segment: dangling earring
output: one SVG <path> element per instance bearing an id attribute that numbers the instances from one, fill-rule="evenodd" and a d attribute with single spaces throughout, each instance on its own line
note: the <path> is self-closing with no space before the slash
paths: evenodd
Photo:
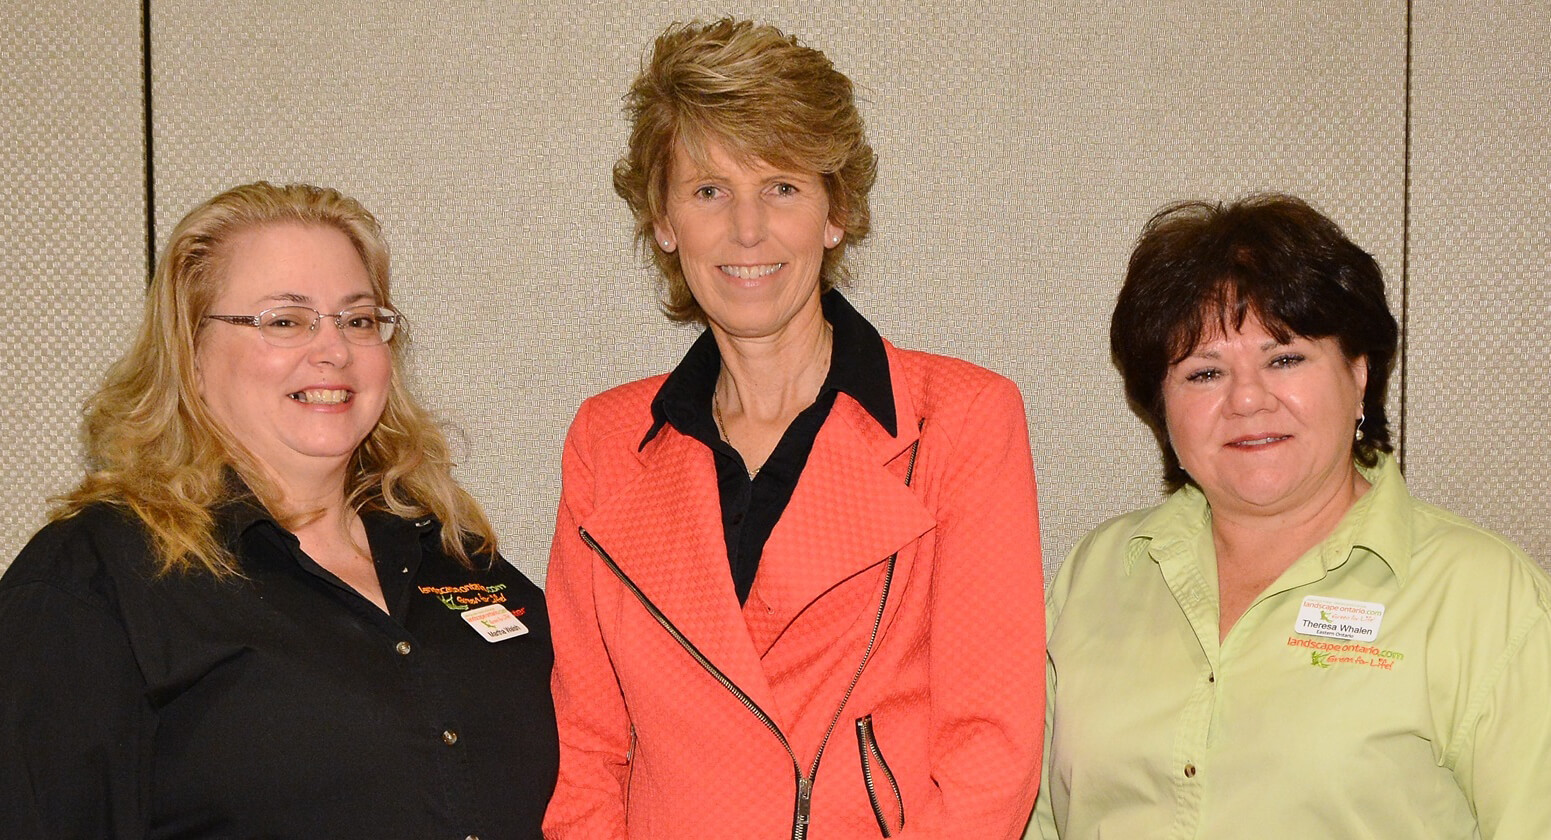
<path id="1" fill-rule="evenodd" d="M 1354 440 L 1359 442 L 1365 439 L 1365 434 L 1361 428 L 1366 419 L 1365 413 L 1359 416 L 1357 423 L 1357 427 L 1354 434 Z"/>

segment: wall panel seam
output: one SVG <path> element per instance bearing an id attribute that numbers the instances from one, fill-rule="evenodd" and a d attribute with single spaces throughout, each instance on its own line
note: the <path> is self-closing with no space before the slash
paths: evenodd
<path id="1" fill-rule="evenodd" d="M 156 246 L 155 215 L 153 107 L 151 40 L 151 0 L 141 0 L 142 99 L 144 178 L 145 217 L 146 221 L 146 287 L 155 271 L 156 257 Z"/>

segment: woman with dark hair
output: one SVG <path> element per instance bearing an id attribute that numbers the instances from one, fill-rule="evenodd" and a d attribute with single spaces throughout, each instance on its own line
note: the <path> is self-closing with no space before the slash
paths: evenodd
<path id="1" fill-rule="evenodd" d="M 1157 434 L 1163 451 L 1166 502 L 1107 522 L 1085 537 L 1062 567 L 1048 595 L 1048 744 L 1043 784 L 1028 838 L 1534 838 L 1551 838 L 1551 718 L 1545 707 L 1551 679 L 1551 580 L 1516 547 L 1467 521 L 1411 497 L 1392 454 L 1383 396 L 1398 340 L 1378 264 L 1319 212 L 1289 195 L 1261 195 L 1227 206 L 1191 202 L 1154 215 L 1139 238 L 1113 315 L 1110 344 L 1132 405 Z"/>
<path id="2" fill-rule="evenodd" d="M 895 348 L 833 289 L 845 279 L 844 253 L 867 236 L 875 163 L 848 80 L 824 55 L 769 26 L 723 20 L 674 26 L 660 37 L 626 100 L 632 127 L 628 152 L 615 168 L 615 186 L 636 216 L 636 236 L 663 276 L 665 313 L 706 327 L 674 372 L 615 388 L 584 402 L 565 442 L 561 503 L 547 582 L 556 642 L 555 694 L 562 770 L 544 825 L 549 837 L 601 840 L 620 838 L 1017 838 L 1036 790 L 1043 669 L 1040 566 L 1034 479 L 1021 397 L 1011 381 L 966 362 Z"/>

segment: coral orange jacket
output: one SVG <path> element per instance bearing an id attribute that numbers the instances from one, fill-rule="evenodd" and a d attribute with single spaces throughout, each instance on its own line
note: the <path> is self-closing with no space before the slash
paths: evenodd
<path id="1" fill-rule="evenodd" d="M 1042 739 L 1045 657 L 1036 493 L 1022 399 L 1011 381 L 965 362 L 886 346 L 900 434 L 891 437 L 856 401 L 841 393 L 822 428 L 795 491 L 766 546 L 751 593 L 740 608 L 730 575 L 712 453 L 669 425 L 641 449 L 661 376 L 617 388 L 584 402 L 565 442 L 563 493 L 547 577 L 556 660 L 553 682 L 561 745 L 560 776 L 544 825 L 548 838 L 958 838 L 986 840 L 1020 837 L 1036 792 Z"/>

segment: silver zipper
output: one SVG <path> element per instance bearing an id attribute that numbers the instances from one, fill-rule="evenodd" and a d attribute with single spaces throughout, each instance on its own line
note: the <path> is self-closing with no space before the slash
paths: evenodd
<path id="1" fill-rule="evenodd" d="M 888 782 L 899 808 L 899 828 L 903 829 L 905 822 L 902 795 L 895 777 L 886 762 L 877 743 L 870 714 L 856 720 L 856 725 L 863 777 L 869 800 L 884 839 L 892 837 L 892 832 L 878 796 L 872 764 L 875 759 L 880 771 Z"/>
<path id="2" fill-rule="evenodd" d="M 694 645 L 656 606 L 624 572 L 601 545 L 583 527 L 578 527 L 579 536 L 603 561 L 610 570 L 643 606 L 651 617 L 708 673 L 727 690 L 773 734 L 791 759 L 796 783 L 792 840 L 806 840 L 811 811 L 812 792 L 820 762 L 828 742 L 874 650 L 885 610 L 897 561 L 897 552 L 888 558 L 879 604 L 866 648 L 858 667 L 846 689 L 815 755 L 811 770 L 804 776 L 799 761 L 788 740 L 770 716 L 702 653 Z M 913 443 L 904 484 L 910 486 L 920 443 L 919 433 L 924 426 L 924 418 L 918 425 L 918 439 Z"/>

